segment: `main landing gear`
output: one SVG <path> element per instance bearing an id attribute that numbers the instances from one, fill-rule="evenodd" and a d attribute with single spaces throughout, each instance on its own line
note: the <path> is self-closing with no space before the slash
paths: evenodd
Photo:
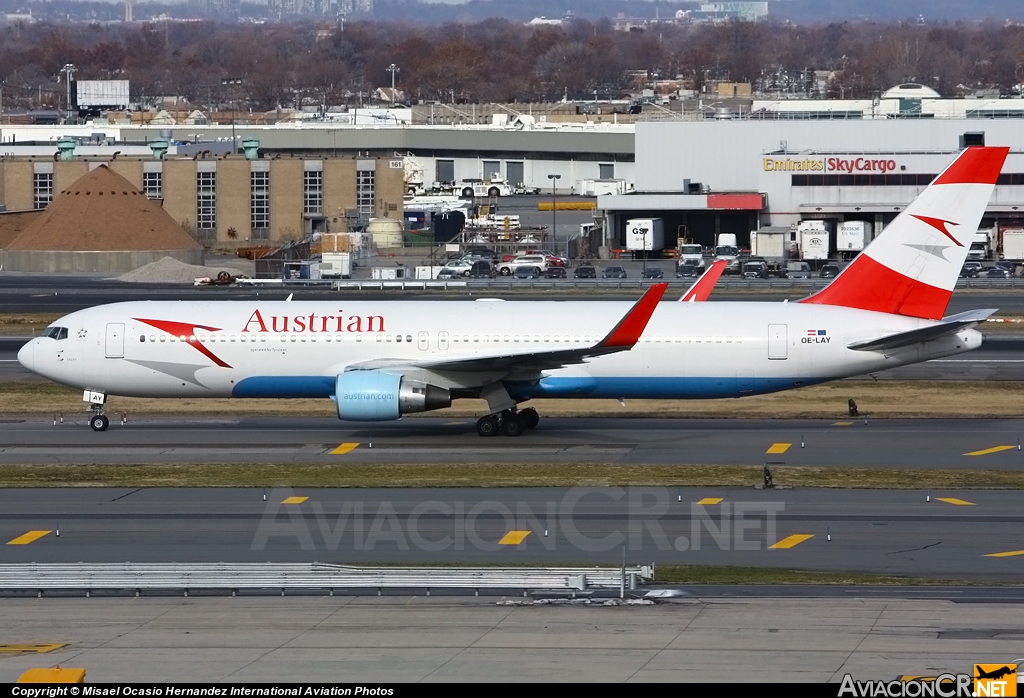
<path id="1" fill-rule="evenodd" d="M 539 416 L 535 408 L 527 408 L 519 412 L 513 408 L 494 414 L 483 416 L 477 422 L 477 433 L 482 436 L 494 436 L 500 433 L 511 437 L 520 436 L 525 430 L 535 428 L 539 422 Z"/>

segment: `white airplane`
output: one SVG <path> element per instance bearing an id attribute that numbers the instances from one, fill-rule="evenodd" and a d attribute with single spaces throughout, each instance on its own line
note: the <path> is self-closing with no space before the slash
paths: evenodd
<path id="1" fill-rule="evenodd" d="M 450 406 L 456 398 L 483 398 L 489 411 L 476 422 L 479 434 L 516 436 L 539 423 L 536 410 L 516 406 L 533 398 L 728 398 L 786 390 L 965 352 L 981 345 L 983 336 L 972 328 L 994 310 L 973 311 L 943 318 L 953 288 L 1009 148 L 969 147 L 852 262 L 825 289 L 799 302 L 660 302 L 668 285 L 656 283 L 636 303 L 605 301 L 290 301 L 128 302 L 100 306 L 66 315 L 21 349 L 18 358 L 25 367 L 55 381 L 82 389 L 91 407 L 91 428 L 103 432 L 109 423 L 102 409 L 108 395 L 152 397 L 332 398 L 342 420 L 379 421 Z"/>

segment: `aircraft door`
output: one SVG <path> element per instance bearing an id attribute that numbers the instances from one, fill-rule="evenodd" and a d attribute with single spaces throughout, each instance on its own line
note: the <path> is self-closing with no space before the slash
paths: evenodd
<path id="1" fill-rule="evenodd" d="M 105 350 L 105 354 L 106 358 L 124 358 L 124 339 L 125 323 L 107 323 L 106 327 Z"/>
<path id="2" fill-rule="evenodd" d="M 788 358 L 788 338 L 787 325 L 783 324 L 772 324 L 768 326 L 768 358 L 771 360 L 784 360 Z"/>
<path id="3" fill-rule="evenodd" d="M 425 331 L 418 332 L 418 350 L 424 351 L 428 350 L 429 346 L 429 333 Z"/>
<path id="4" fill-rule="evenodd" d="M 441 351 L 447 351 L 449 346 L 449 332 L 438 332 L 438 349 Z"/>

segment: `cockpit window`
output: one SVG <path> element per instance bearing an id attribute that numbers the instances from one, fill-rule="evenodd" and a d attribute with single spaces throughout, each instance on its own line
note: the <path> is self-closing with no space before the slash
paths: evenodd
<path id="1" fill-rule="evenodd" d="M 41 336 L 51 338 L 57 340 L 63 340 L 68 338 L 68 328 L 52 326 L 45 329 Z"/>

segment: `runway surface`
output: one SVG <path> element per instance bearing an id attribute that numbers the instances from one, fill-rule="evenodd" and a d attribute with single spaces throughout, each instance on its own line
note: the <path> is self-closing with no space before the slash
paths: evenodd
<path id="1" fill-rule="evenodd" d="M 474 419 L 411 418 L 385 423 L 354 423 L 325 418 L 175 418 L 138 420 L 122 425 L 115 418 L 107 432 L 97 433 L 87 428 L 84 412 L 55 427 L 49 418 L 0 419 L 0 464 L 269 463 L 479 463 L 567 463 L 759 465 L 768 461 L 798 466 L 937 469 L 1018 469 L 1024 466 L 1024 454 L 1016 448 L 1024 433 L 1024 421 L 1011 419 L 865 420 L 746 420 L 543 418 L 539 427 L 518 438 L 477 436 Z"/>
<path id="2" fill-rule="evenodd" d="M 877 595 L 852 588 L 845 597 L 816 600 L 699 598 L 688 604 L 614 607 L 578 605 L 497 605 L 494 599 L 458 599 L 416 596 L 386 597 L 59 599 L 0 599 L 5 643 L 50 643 L 62 645 L 47 654 L 5 654 L 0 660 L 0 682 L 12 682 L 31 666 L 86 667 L 86 681 L 149 684 L 165 682 L 305 682 L 383 684 L 399 682 L 670 682 L 841 682 L 847 672 L 858 681 L 973 671 L 973 662 L 1007 663 L 1024 655 L 1019 622 L 1024 604 L 956 603 L 909 591 L 901 596 Z"/>
<path id="3" fill-rule="evenodd" d="M 270 489 L 46 489 L 0 490 L 0 540 L 0 562 L 325 562 L 329 563 L 619 565 L 624 551 L 627 564 L 728 565 L 1018 583 L 1024 570 L 1024 518 L 1019 491 L 930 491 L 889 491 L 805 489 L 768 491 L 743 488 L 322 489 L 278 487 Z M 512 530 L 525 533 L 519 545 L 506 539 Z"/>

